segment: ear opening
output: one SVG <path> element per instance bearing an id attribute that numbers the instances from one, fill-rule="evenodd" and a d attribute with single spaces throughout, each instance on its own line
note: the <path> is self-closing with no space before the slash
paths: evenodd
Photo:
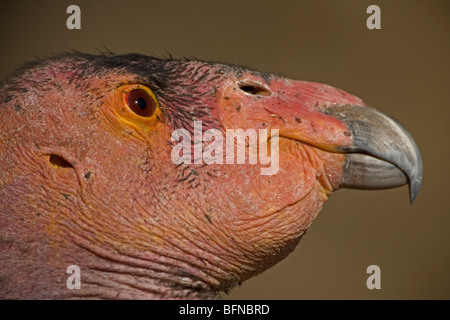
<path id="1" fill-rule="evenodd" d="M 72 164 L 62 157 L 58 155 L 54 154 L 50 154 L 49 157 L 49 161 L 55 169 L 56 168 L 74 168 Z"/>

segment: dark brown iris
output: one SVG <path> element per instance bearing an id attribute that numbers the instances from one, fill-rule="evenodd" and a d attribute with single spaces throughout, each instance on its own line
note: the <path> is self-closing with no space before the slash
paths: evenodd
<path id="1" fill-rule="evenodd" d="M 142 117 L 151 117 L 156 109 L 156 104 L 152 97 L 144 90 L 139 89 L 128 92 L 126 98 L 127 104 L 133 112 Z"/>

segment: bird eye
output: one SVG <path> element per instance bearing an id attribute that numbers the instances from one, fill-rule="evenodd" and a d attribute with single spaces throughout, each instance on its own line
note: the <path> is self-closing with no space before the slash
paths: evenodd
<path id="1" fill-rule="evenodd" d="M 126 96 L 126 100 L 127 104 L 132 111 L 138 115 L 142 117 L 151 117 L 156 109 L 156 103 L 152 97 L 144 90 L 139 89 L 128 92 Z"/>

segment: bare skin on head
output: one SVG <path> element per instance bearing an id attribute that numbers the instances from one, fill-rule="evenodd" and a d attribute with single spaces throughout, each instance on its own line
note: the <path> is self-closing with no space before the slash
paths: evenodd
<path id="1" fill-rule="evenodd" d="M 5 81 L 0 92 L 0 298 L 77 298 L 128 299 L 216 298 L 218 294 L 265 270 L 291 253 L 332 192 L 342 186 L 358 188 L 385 188 L 416 183 L 412 188 L 415 197 L 421 177 L 420 156 L 412 138 L 403 128 L 392 125 L 386 116 L 367 106 L 359 98 L 327 85 L 286 79 L 233 66 L 198 61 L 165 60 L 139 55 L 113 55 L 97 56 L 78 53 L 64 55 L 25 66 Z M 194 121 L 202 121 L 204 130 L 214 128 L 223 132 L 227 129 L 279 129 L 279 171 L 273 175 L 260 175 L 260 165 L 242 164 L 174 164 L 171 159 L 171 132 L 182 127 L 192 132 Z M 407 141 L 403 146 L 382 146 L 377 136 L 369 135 L 349 121 L 356 113 L 365 117 L 364 125 L 375 133 L 390 130 Z M 78 265 L 82 273 L 81 290 L 69 290 L 66 285 L 68 265 Z M 376 178 L 387 172 L 394 178 L 383 185 Z M 137 93 L 136 99 L 130 104 L 130 92 Z M 374 115 L 382 117 L 377 123 L 370 122 Z M 361 155 L 357 167 L 354 154 Z"/>

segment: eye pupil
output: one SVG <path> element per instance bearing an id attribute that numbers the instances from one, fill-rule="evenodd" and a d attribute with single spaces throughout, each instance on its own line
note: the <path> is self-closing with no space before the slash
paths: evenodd
<path id="1" fill-rule="evenodd" d="M 140 89 L 139 89 L 128 92 L 126 97 L 126 101 L 130 109 L 136 114 L 142 117 L 151 117 L 156 109 L 156 104 L 155 99 L 151 97 L 147 91 Z"/>
<path id="2" fill-rule="evenodd" d="M 144 98 L 140 97 L 139 97 L 136 102 L 137 102 L 138 107 L 143 110 L 147 107 L 147 104 Z"/>

